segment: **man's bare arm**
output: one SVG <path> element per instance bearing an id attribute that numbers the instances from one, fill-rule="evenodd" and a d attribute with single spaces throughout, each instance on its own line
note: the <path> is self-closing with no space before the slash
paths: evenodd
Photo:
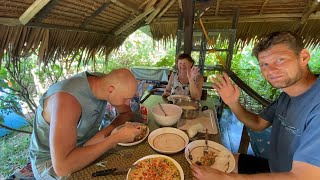
<path id="1" fill-rule="evenodd" d="M 93 144 L 99 142 L 103 140 L 108 136 L 109 136 L 113 129 L 127 122 L 133 118 L 134 114 L 131 110 L 130 106 L 122 105 L 124 106 L 120 106 L 116 107 L 116 108 L 119 113 L 119 115 L 111 122 L 112 123 L 100 131 L 92 138 L 84 144 L 85 146 Z"/>
<path id="2" fill-rule="evenodd" d="M 271 123 L 270 122 L 251 112 L 247 110 L 238 102 L 231 104 L 229 104 L 229 106 L 231 110 L 241 122 L 245 124 L 245 126 L 255 131 L 259 131 L 263 130 L 271 125 Z"/>
<path id="3" fill-rule="evenodd" d="M 109 136 L 97 143 L 81 147 L 76 147 L 77 137 L 77 126 L 81 112 L 81 107 L 77 100 L 74 97 L 67 93 L 57 93 L 51 96 L 48 105 L 49 103 L 50 125 L 50 145 L 51 157 L 54 169 L 57 175 L 61 176 L 65 176 L 71 173 L 83 168 L 92 162 L 100 156 L 109 149 L 115 146 L 120 140 L 124 138 L 123 134 L 117 133 L 111 136 Z M 132 136 L 132 140 L 135 135 L 139 130 L 135 131 L 129 131 L 131 134 L 128 133 L 127 136 Z"/>

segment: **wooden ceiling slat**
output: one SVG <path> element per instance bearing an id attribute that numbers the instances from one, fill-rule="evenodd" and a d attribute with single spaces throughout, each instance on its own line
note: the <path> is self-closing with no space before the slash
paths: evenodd
<path id="1" fill-rule="evenodd" d="M 215 16 L 218 16 L 219 15 L 220 1 L 221 0 L 217 0 L 217 4 L 215 10 Z"/>
<path id="2" fill-rule="evenodd" d="M 96 19 L 94 21 L 93 20 L 91 24 L 90 22 L 90 25 L 97 26 L 105 27 L 109 25 L 112 26 L 109 28 L 114 27 L 119 24 L 115 22 L 110 20 L 108 21 Z"/>
<path id="3" fill-rule="evenodd" d="M 314 0 L 310 3 L 311 4 L 307 6 L 306 10 L 303 15 L 301 19 L 300 25 L 301 24 L 305 24 L 305 23 L 309 17 L 316 9 L 320 3 L 320 1 L 318 0 Z"/>
<path id="4" fill-rule="evenodd" d="M 146 0 L 141 4 L 139 5 L 137 9 L 139 10 L 146 9 L 145 7 L 147 6 L 147 5 L 151 0 Z M 155 0 L 152 0 L 153 1 Z"/>
<path id="5" fill-rule="evenodd" d="M 131 13 L 127 11 L 124 9 L 120 8 L 120 7 L 113 4 L 112 3 L 108 9 L 108 11 L 112 11 L 113 10 L 116 14 L 121 15 L 125 18 L 126 17 L 130 15 Z"/>
<path id="6" fill-rule="evenodd" d="M 118 24 L 122 22 L 114 21 L 111 19 L 103 19 L 97 18 L 91 22 L 93 23 L 91 24 L 95 23 L 110 24 L 112 24 L 112 27 L 114 27 L 118 25 Z"/>
<path id="7" fill-rule="evenodd" d="M 109 6 L 110 2 L 106 2 L 108 3 L 103 3 L 95 12 L 82 23 L 80 27 L 83 28 L 85 28 L 87 24 L 88 24 L 97 16 Z"/>
<path id="8" fill-rule="evenodd" d="M 120 19 L 124 18 L 116 14 L 112 13 L 109 11 L 107 12 L 98 14 L 100 15 L 96 17 L 96 19 L 107 20 L 112 20 L 117 22 L 121 22 Z"/>
<path id="9" fill-rule="evenodd" d="M 146 5 L 145 10 L 149 8 L 154 6 L 156 4 L 157 0 L 152 0 Z"/>
<path id="10" fill-rule="evenodd" d="M 59 0 L 50 0 L 48 4 L 37 14 L 34 20 L 34 22 L 40 22 L 45 18 L 47 17 L 50 12 L 56 5 L 58 1 Z"/>
<path id="11" fill-rule="evenodd" d="M 4 1 L 0 1 L 0 6 L 5 7 L 14 8 L 12 9 L 17 8 L 23 8 L 25 10 L 32 4 L 20 2 L 7 1 L 3 0 Z"/>
<path id="12" fill-rule="evenodd" d="M 110 1 L 118 6 L 128 10 L 132 12 L 137 15 L 139 15 L 141 12 L 135 8 L 133 7 L 131 7 L 120 2 L 121 1 L 114 0 L 112 0 Z"/>
<path id="13" fill-rule="evenodd" d="M 21 24 L 18 18 L 4 18 L 0 17 L 0 24 L 12 26 L 21 25 Z"/>
<path id="14" fill-rule="evenodd" d="M 146 20 L 146 24 L 150 24 L 157 15 L 163 8 L 168 2 L 170 0 L 162 0 L 156 5 L 156 9 L 148 16 Z"/>
<path id="15" fill-rule="evenodd" d="M 171 0 L 166 6 L 166 7 L 162 9 L 160 13 L 158 14 L 157 18 L 160 18 L 163 14 L 167 12 L 170 7 L 171 9 L 172 5 L 177 1 L 175 0 Z"/>
<path id="16" fill-rule="evenodd" d="M 63 16 L 75 18 L 75 20 L 81 19 L 84 20 L 85 18 L 85 16 L 80 14 L 76 14 L 64 11 L 56 10 L 58 9 L 53 9 L 50 14 L 49 17 L 59 16 Z"/>
<path id="17" fill-rule="evenodd" d="M 102 31 L 97 31 L 86 29 L 82 29 L 74 27 L 64 26 L 60 25 L 56 25 L 40 23 L 32 23 L 25 25 L 28 27 L 41 28 L 57 30 L 63 30 L 79 32 L 85 32 L 101 34 L 109 36 L 114 36 L 108 33 L 106 33 Z"/>
<path id="18" fill-rule="evenodd" d="M 63 3 L 59 1 L 58 2 L 58 3 L 56 7 L 54 8 L 61 10 L 68 10 L 68 11 L 80 14 L 81 13 L 85 13 L 86 15 L 86 13 L 90 14 L 94 11 L 92 10 L 94 9 L 83 6 L 78 6 L 74 4 L 67 2 Z M 63 0 L 66 1 L 68 0 Z"/>
<path id="19" fill-rule="evenodd" d="M 121 25 L 120 28 L 116 29 L 114 34 L 117 35 L 118 35 L 124 31 L 125 30 L 132 26 L 132 25 L 136 23 L 149 14 L 155 10 L 155 9 L 153 6 L 151 7 L 142 13 L 138 16 L 136 17 L 132 20 L 124 25 Z"/>

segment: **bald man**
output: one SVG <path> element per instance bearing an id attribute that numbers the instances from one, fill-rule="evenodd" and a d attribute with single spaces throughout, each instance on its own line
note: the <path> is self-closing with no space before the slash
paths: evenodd
<path id="1" fill-rule="evenodd" d="M 81 73 L 52 85 L 39 101 L 40 102 L 34 122 L 30 148 L 30 157 L 34 174 L 37 179 L 65 179 L 73 172 L 80 170 L 95 160 L 105 152 L 112 148 L 118 143 L 132 142 L 136 136 L 140 134 L 141 130 L 130 123 L 116 133 L 109 135 L 114 128 L 128 120 L 131 112 L 129 104 L 131 99 L 135 94 L 137 90 L 137 83 L 132 73 L 126 69 L 117 69 L 106 75 L 96 74 L 91 74 L 87 72 Z M 116 107 L 120 107 L 120 115 L 108 126 L 100 131 L 99 128 L 105 112 L 107 101 Z"/>

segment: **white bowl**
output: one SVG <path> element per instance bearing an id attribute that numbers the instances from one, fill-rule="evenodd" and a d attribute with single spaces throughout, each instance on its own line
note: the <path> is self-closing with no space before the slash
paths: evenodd
<path id="1" fill-rule="evenodd" d="M 181 180 L 184 180 L 184 173 L 182 168 L 178 162 L 172 158 L 164 155 L 160 155 L 156 154 L 154 155 L 150 155 L 143 157 L 135 162 L 134 165 L 138 163 L 140 161 L 153 158 L 162 158 L 170 160 L 178 170 L 181 178 Z M 131 169 L 130 169 L 127 174 L 126 180 L 130 180 L 129 177 L 129 176 Z M 158 167 L 161 168 L 163 167 Z"/>
<path id="2" fill-rule="evenodd" d="M 166 127 L 164 128 L 160 128 L 155 130 L 151 132 L 148 138 L 148 142 L 151 147 L 158 152 L 165 154 L 171 154 L 176 153 L 182 150 L 186 147 L 189 142 L 189 138 L 186 133 L 176 128 Z"/>
<path id="3" fill-rule="evenodd" d="M 213 151 L 217 153 L 217 156 L 215 157 L 215 163 L 210 167 L 229 173 L 234 169 L 235 165 L 235 161 L 234 157 L 230 151 L 225 147 L 220 144 L 213 141 L 208 141 L 208 149 L 209 151 Z M 203 156 L 203 152 L 206 145 L 205 144 L 205 140 L 197 140 L 190 143 L 189 143 L 185 149 L 185 157 L 189 163 L 190 164 L 195 164 L 196 162 L 201 160 L 199 159 Z M 192 157 L 192 161 L 189 157 L 189 153 L 191 153 Z M 217 158 L 219 158 L 219 160 L 216 159 Z"/>
<path id="4" fill-rule="evenodd" d="M 158 104 L 154 106 L 151 111 L 155 118 L 155 120 L 159 125 L 164 126 L 171 126 L 177 123 L 181 116 L 183 111 L 182 108 L 176 105 L 172 104 L 161 104 L 161 105 L 166 113 L 167 115 L 166 117 L 163 112 L 160 108 L 159 104 Z"/>

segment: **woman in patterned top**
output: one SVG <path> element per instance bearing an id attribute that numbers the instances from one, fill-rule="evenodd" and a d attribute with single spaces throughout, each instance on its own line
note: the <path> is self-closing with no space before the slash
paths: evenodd
<path id="1" fill-rule="evenodd" d="M 162 95 L 166 97 L 170 95 L 186 95 L 190 97 L 195 100 L 200 100 L 202 93 L 202 87 L 204 80 L 203 76 L 199 73 L 199 68 L 193 66 L 195 61 L 194 61 L 190 55 L 186 54 L 182 54 L 178 56 L 176 63 L 177 68 L 177 72 L 173 72 L 170 76 L 168 84 L 164 93 Z"/>

